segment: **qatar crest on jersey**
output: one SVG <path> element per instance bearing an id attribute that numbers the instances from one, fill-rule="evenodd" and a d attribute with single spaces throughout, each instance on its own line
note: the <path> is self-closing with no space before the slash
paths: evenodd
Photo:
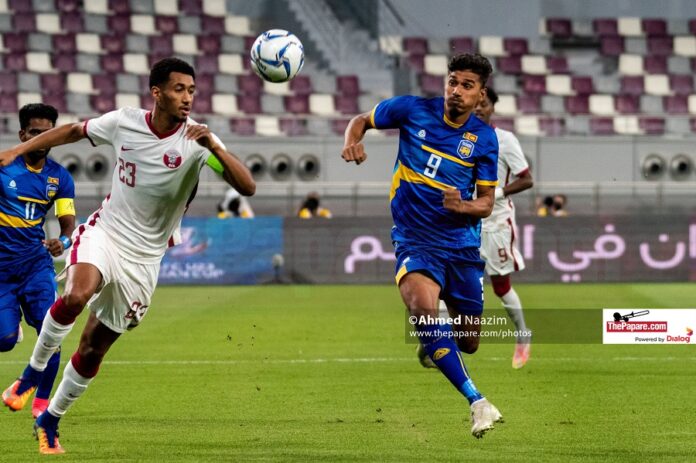
<path id="1" fill-rule="evenodd" d="M 182 161 L 182 156 L 177 150 L 173 149 L 165 152 L 163 159 L 164 165 L 171 169 L 176 169 L 181 165 Z"/>

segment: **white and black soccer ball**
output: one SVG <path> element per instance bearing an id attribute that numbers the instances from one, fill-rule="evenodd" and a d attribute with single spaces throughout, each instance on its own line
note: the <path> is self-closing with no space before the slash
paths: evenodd
<path id="1" fill-rule="evenodd" d="M 263 33 L 257 37 L 251 49 L 251 66 L 255 73 L 267 81 L 276 83 L 289 81 L 302 69 L 304 62 L 304 52 L 302 43 L 295 35 L 285 30 L 273 29 Z"/>

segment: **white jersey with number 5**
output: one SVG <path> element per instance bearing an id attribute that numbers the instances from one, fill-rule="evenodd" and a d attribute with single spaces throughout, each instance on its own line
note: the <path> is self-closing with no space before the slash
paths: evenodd
<path id="1" fill-rule="evenodd" d="M 84 122 L 83 131 L 93 146 L 108 144 L 114 148 L 117 159 L 112 181 L 111 194 L 103 201 L 101 209 L 93 214 L 93 219 L 107 234 L 124 258 L 143 263 L 159 262 L 167 249 L 169 240 L 178 228 L 189 199 L 198 181 L 200 171 L 205 164 L 210 152 L 194 140 L 185 139 L 186 128 L 197 123 L 189 118 L 168 133 L 158 133 L 151 124 L 151 113 L 143 109 L 123 108 Z M 223 146 L 219 139 L 215 140 Z"/>
<path id="2" fill-rule="evenodd" d="M 499 187 L 502 188 L 514 180 L 514 177 L 518 176 L 528 170 L 529 166 L 523 153 L 520 143 L 514 134 L 510 132 L 496 127 L 495 132 L 497 136 L 499 145 L 498 168 L 498 173 Z M 494 207 L 491 215 L 483 220 L 482 227 L 483 231 L 493 231 L 503 229 L 507 229 L 515 222 L 514 207 L 511 197 L 501 197 L 495 201 Z"/>

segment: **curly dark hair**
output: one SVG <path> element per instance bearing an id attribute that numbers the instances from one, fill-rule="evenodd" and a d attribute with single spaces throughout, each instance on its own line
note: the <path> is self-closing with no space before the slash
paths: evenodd
<path id="1" fill-rule="evenodd" d="M 471 71 L 479 76 L 482 86 L 486 86 L 485 85 L 492 72 L 492 66 L 487 58 L 479 54 L 472 54 L 466 53 L 456 55 L 451 58 L 448 64 L 448 72 L 459 71 Z"/>
<path id="2" fill-rule="evenodd" d="M 497 92 L 491 87 L 486 87 L 487 96 L 493 106 L 494 105 L 499 101 L 499 98 Z"/>
<path id="3" fill-rule="evenodd" d="M 39 103 L 31 103 L 33 104 L 28 104 L 22 107 L 19 112 L 20 127 L 22 130 L 26 129 L 29 124 L 31 119 L 46 119 L 52 122 L 52 125 L 55 126 L 58 116 L 58 112 L 56 108 L 50 105 Z"/>
<path id="4" fill-rule="evenodd" d="M 156 62 L 151 69 L 149 79 L 149 84 L 150 88 L 166 83 L 169 79 L 172 72 L 176 72 L 192 76 L 195 81 L 195 72 L 193 67 L 186 62 L 180 59 L 172 57 L 163 59 Z"/>

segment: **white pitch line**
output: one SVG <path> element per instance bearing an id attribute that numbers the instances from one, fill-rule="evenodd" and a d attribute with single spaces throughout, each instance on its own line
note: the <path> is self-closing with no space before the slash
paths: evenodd
<path id="1" fill-rule="evenodd" d="M 291 359 L 251 360 L 124 360 L 103 361 L 104 365 L 227 365 L 250 364 L 312 364 L 335 363 L 389 363 L 414 362 L 415 357 L 400 357 L 396 358 L 388 357 L 344 358 Z M 696 361 L 696 357 L 636 357 L 615 357 L 603 359 L 616 362 L 657 361 Z M 532 358 L 532 363 L 574 362 L 572 361 L 595 362 L 603 358 L 599 357 L 549 357 L 537 356 Z M 475 359 L 479 361 L 510 361 L 509 357 L 487 357 Z M 0 365 L 26 365 L 27 361 L 13 360 L 0 361 Z"/>

